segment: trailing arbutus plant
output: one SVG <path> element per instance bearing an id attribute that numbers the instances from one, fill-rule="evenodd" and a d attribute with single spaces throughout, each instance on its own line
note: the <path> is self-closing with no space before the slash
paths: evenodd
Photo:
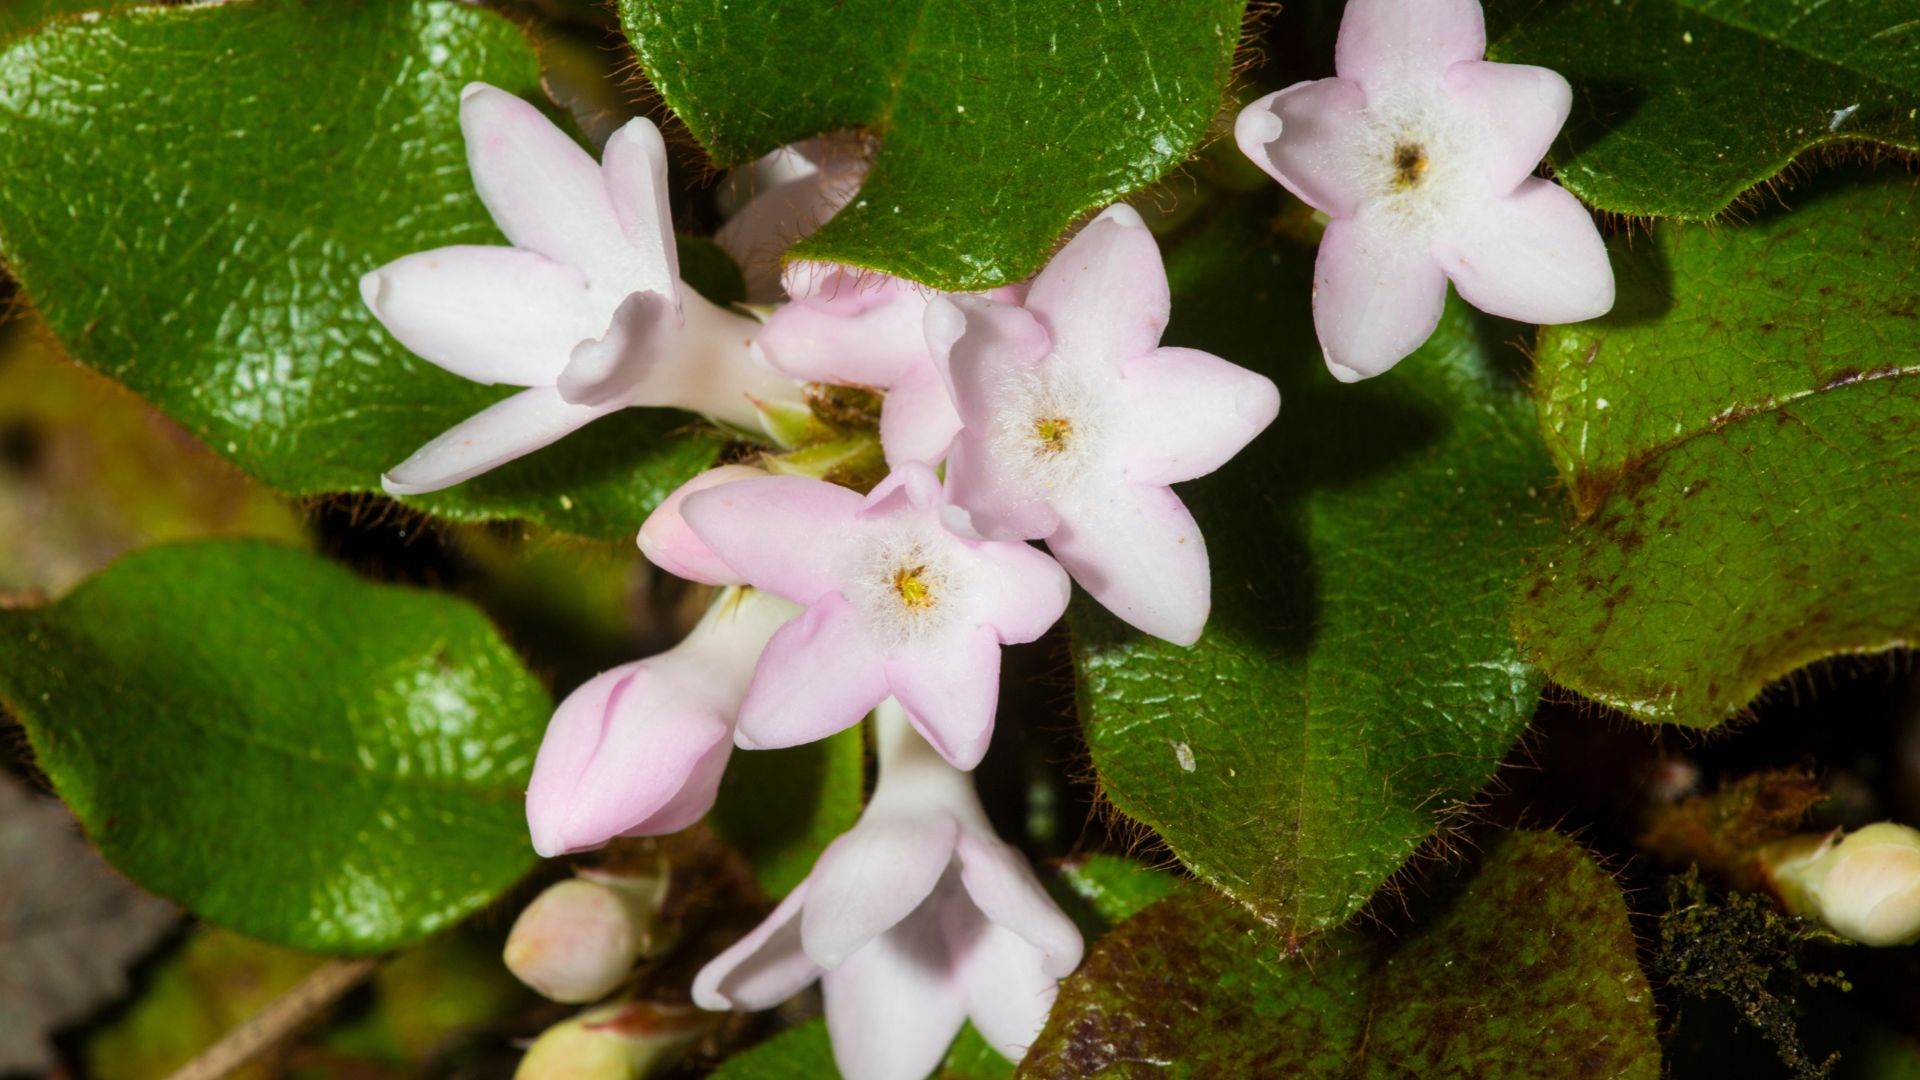
<path id="1" fill-rule="evenodd" d="M 0 835 L 0 1069 L 87 1078 L 327 1074 L 782 1078 L 1865 1076 L 1920 1068 L 1920 843 L 1920 383 L 1920 39 L 1901 4 L 1572 0 L 695 2 L 237 0 L 149 6 L 44 0 L 0 8 L 0 694 L 13 814 Z"/>

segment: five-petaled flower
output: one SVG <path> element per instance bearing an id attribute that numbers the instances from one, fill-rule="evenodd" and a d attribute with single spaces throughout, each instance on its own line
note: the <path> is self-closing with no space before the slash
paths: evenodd
<path id="1" fill-rule="evenodd" d="M 1238 117 L 1235 136 L 1242 150 L 1290 191 L 1332 219 L 1319 246 L 1313 300 L 1316 328 L 1331 373 L 1346 382 L 1377 375 L 1420 346 L 1439 323 L 1448 278 L 1466 301 L 1492 314 L 1533 323 L 1568 323 L 1596 317 L 1611 309 L 1615 288 L 1604 245 L 1586 209 L 1560 186 L 1531 175 L 1568 115 L 1572 94 L 1564 77 L 1543 68 L 1485 62 L 1485 23 L 1479 0 L 1349 0 L 1343 16 L 1335 56 L 1338 77 L 1300 83 L 1252 102 Z"/>
<path id="2" fill-rule="evenodd" d="M 881 763 L 877 788 L 858 824 L 826 849 L 810 874 L 759 927 L 708 964 L 694 981 L 693 999 L 704 1008 L 759 1010 L 776 1005 L 820 979 L 836 1062 L 848 1080 L 916 1080 L 932 1072 L 967 1018 L 1001 1053 L 1017 1061 L 1043 1026 L 1061 978 L 1077 967 L 1083 948 L 1081 936 L 1036 880 L 1024 857 L 993 834 L 967 774 L 952 769 L 909 730 L 891 701 L 876 713 L 875 735 Z"/>
<path id="3" fill-rule="evenodd" d="M 533 106 L 497 88 L 475 82 L 462 91 L 461 117 L 475 189 L 512 246 L 455 246 L 407 255 L 362 277 L 361 294 L 376 317 L 404 346 L 442 368 L 475 381 L 528 387 L 430 441 L 383 478 L 390 493 L 413 494 L 445 488 L 540 448 L 604 415 L 636 405 L 683 407 L 749 431 L 767 428 L 763 408 L 800 408 L 799 387 L 755 359 L 755 320 L 726 311 L 681 284 L 668 204 L 665 149 L 658 130 L 646 119 L 633 119 L 611 137 L 599 164 Z"/>
<path id="4" fill-rule="evenodd" d="M 799 612 L 785 600 L 752 590 L 735 589 L 721 594 L 687 638 L 666 653 L 614 668 L 579 686 L 555 711 L 537 756 L 527 794 L 527 816 L 535 850 L 548 857 L 600 847 L 615 837 L 665 835 L 692 825 L 710 810 L 733 745 L 734 724 L 760 653 L 777 629 Z"/>
<path id="5" fill-rule="evenodd" d="M 1209 563 L 1200 530 L 1169 484 L 1205 475 L 1220 467 L 1272 422 L 1280 405 L 1273 381 L 1202 351 L 1158 346 L 1170 309 L 1169 288 L 1157 245 L 1135 210 L 1118 204 L 1094 219 L 1034 280 L 1022 306 L 968 295 L 936 298 L 927 309 L 926 332 L 935 362 L 945 372 L 963 424 L 948 461 L 949 491 L 983 535 L 1003 539 L 1044 539 L 1056 559 L 1102 604 L 1139 629 L 1182 645 L 1197 641 L 1210 611 Z"/>
<path id="6" fill-rule="evenodd" d="M 893 473 L 867 496 L 823 481 L 781 475 L 742 480 L 689 495 L 680 509 L 688 525 L 724 564 L 754 586 L 807 607 L 804 614 L 779 630 L 766 647 L 740 710 L 736 741 L 743 749 L 771 748 L 814 741 L 854 724 L 885 697 L 896 696 L 925 737 L 959 768 L 972 768 L 985 753 L 997 704 L 1001 646 L 1037 640 L 1064 612 L 1071 585 L 1058 564 L 1027 544 L 980 539 L 948 503 L 931 468 L 912 462 Z"/>

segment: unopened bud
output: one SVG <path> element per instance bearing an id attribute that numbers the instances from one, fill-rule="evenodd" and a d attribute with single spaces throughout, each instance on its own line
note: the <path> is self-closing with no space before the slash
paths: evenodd
<path id="1" fill-rule="evenodd" d="M 505 965 L 523 982 L 551 1000 L 582 1004 L 606 996 L 626 978 L 639 958 L 656 950 L 659 925 L 658 914 L 666 883 L 663 876 L 632 878 L 592 874 L 551 885 L 523 910 L 514 925 L 504 950 Z"/>
<path id="2" fill-rule="evenodd" d="M 693 1007 L 641 1002 L 621 1002 L 589 1010 L 544 1031 L 528 1050 L 515 1073 L 515 1080 L 634 1080 L 663 1073 L 678 1063 L 690 1048 L 715 1027 L 716 1017 Z"/>
<path id="3" fill-rule="evenodd" d="M 1798 837 L 1766 847 L 1759 855 L 1773 885 L 1790 911 L 1819 920 L 1840 935 L 1870 946 L 1902 945 L 1920 941 L 1920 830 L 1889 822 L 1872 824 L 1843 837 L 1837 831 L 1824 837 Z"/>

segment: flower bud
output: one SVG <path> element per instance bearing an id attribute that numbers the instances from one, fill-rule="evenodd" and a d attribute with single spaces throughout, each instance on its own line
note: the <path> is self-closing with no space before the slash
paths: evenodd
<path id="1" fill-rule="evenodd" d="M 1759 856 L 1777 892 L 1790 911 L 1819 920 L 1837 933 L 1862 944 L 1877 946 L 1909 944 L 1920 940 L 1920 830 L 1882 821 L 1842 837 L 1837 831 L 1823 838 L 1799 837 L 1763 848 Z"/>
<path id="2" fill-rule="evenodd" d="M 642 525 L 637 537 L 637 543 L 643 555 L 657 566 L 681 578 L 713 586 L 738 586 L 746 583 L 715 556 L 709 548 L 692 533 L 681 515 L 681 506 L 688 495 L 739 480 L 764 475 L 765 471 L 750 465 L 721 465 L 701 473 L 684 483 L 659 504 Z"/>
<path id="3" fill-rule="evenodd" d="M 525 984 L 554 1001 L 582 1004 L 603 997 L 621 984 L 641 956 L 654 951 L 659 933 L 659 910 L 668 883 L 665 875 L 631 878 L 589 873 L 582 877 L 557 883 L 540 894 L 516 919 L 503 953 L 506 966 Z"/>
<path id="4" fill-rule="evenodd" d="M 713 1016 L 691 1007 L 642 1002 L 621 1002 L 589 1010 L 544 1031 L 531 1046 L 516 1071 L 514 1080 L 633 1080 L 662 1073 L 673 1067 L 715 1024 Z"/>

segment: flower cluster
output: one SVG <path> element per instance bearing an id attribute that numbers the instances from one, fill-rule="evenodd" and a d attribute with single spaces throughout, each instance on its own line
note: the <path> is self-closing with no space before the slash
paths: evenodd
<path id="1" fill-rule="evenodd" d="M 478 84 L 464 94 L 462 116 L 476 188 L 513 247 L 457 247 L 408 256 L 366 275 L 362 293 L 377 318 L 420 357 L 475 380 L 527 387 L 430 443 L 385 478 L 394 493 L 429 491 L 481 473 L 623 406 L 689 408 L 764 444 L 789 436 L 807 382 L 884 390 L 878 431 L 888 475 L 868 492 L 746 463 L 699 475 L 666 500 L 639 529 L 640 549 L 663 570 L 722 590 L 682 645 L 591 679 L 559 706 L 538 757 L 526 803 L 535 848 L 548 857 L 685 828 L 710 810 L 730 753 L 817 741 L 873 716 L 879 783 L 864 815 L 760 927 L 709 964 L 694 984 L 695 1001 L 708 1009 L 766 1009 L 819 980 L 837 1061 L 852 1080 L 923 1077 L 965 1019 L 1014 1058 L 1033 1040 L 1082 943 L 1022 858 L 989 827 L 969 779 L 994 731 L 1002 647 L 1039 639 L 1065 612 L 1073 584 L 1137 630 L 1183 646 L 1200 639 L 1210 612 L 1209 558 L 1200 530 L 1171 485 L 1218 470 L 1275 420 L 1281 400 L 1272 380 L 1201 351 L 1162 346 L 1171 297 L 1158 245 L 1137 212 L 1115 204 L 1086 224 L 1031 281 L 981 294 L 947 294 L 851 267 L 797 261 L 772 272 L 785 245 L 846 204 L 865 174 L 842 140 L 814 140 L 765 159 L 720 240 L 746 267 L 755 301 L 785 301 L 758 320 L 710 304 L 679 282 L 660 134 L 644 119 L 618 130 L 598 164 L 526 102 Z M 1436 326 L 1447 280 L 1488 311 L 1539 321 L 1590 317 L 1612 302 L 1604 249 L 1579 203 L 1531 172 L 1568 109 L 1567 84 L 1548 71 L 1488 64 L 1475 0 L 1353 0 L 1342 25 L 1337 78 L 1298 85 L 1254 102 L 1237 122 L 1239 144 L 1284 186 L 1331 217 L 1320 252 L 1314 308 L 1329 367 L 1343 380 L 1379 373 L 1417 346 Z M 515 968 L 561 997 L 585 1001 L 610 991 L 637 950 L 631 892 L 580 882 L 549 900 L 515 947 Z M 552 928 L 599 926 L 584 954 Z"/>

